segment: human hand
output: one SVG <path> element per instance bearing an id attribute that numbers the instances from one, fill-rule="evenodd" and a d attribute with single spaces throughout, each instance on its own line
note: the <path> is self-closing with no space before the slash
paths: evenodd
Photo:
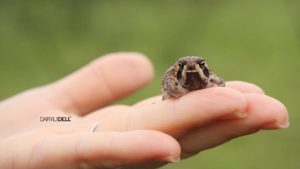
<path id="1" fill-rule="evenodd" d="M 165 162 L 174 162 L 182 158 L 186 158 L 203 150 L 219 145 L 239 136 L 253 133 L 261 129 L 271 129 L 286 128 L 288 124 L 288 117 L 286 107 L 278 101 L 264 94 L 260 88 L 252 84 L 241 82 L 228 82 L 225 88 L 214 87 L 189 93 L 176 100 L 161 101 L 161 96 L 153 97 L 139 102 L 132 106 L 120 105 L 107 106 L 113 102 L 128 95 L 146 84 L 153 76 L 152 66 L 146 58 L 136 53 L 114 53 L 96 60 L 82 69 L 59 81 L 49 85 L 22 93 L 16 96 L 0 102 L 0 168 L 116 168 L 122 166 L 135 167 L 139 165 L 150 168 L 161 165 Z M 40 117 L 72 116 L 72 122 L 68 123 L 40 122 Z M 100 123 L 95 132 L 89 131 L 93 125 Z"/>

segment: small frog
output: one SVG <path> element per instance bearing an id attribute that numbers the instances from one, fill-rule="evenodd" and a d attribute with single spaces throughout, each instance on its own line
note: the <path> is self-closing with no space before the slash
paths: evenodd
<path id="1" fill-rule="evenodd" d="M 217 75 L 210 70 L 204 58 L 197 56 L 187 56 L 179 59 L 172 67 L 168 69 L 163 78 L 162 85 L 163 100 L 171 98 L 178 98 L 183 95 L 191 91 L 208 88 L 208 87 L 219 86 L 224 87 L 225 85 L 224 79 Z"/>

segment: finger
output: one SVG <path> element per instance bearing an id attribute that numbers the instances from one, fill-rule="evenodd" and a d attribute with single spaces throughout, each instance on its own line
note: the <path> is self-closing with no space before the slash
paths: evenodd
<path id="1" fill-rule="evenodd" d="M 168 133 L 173 135 L 176 133 L 178 134 L 187 130 L 192 127 L 204 125 L 211 122 L 228 115 L 236 115 L 238 119 L 241 112 L 245 112 L 246 106 L 246 100 L 243 94 L 233 89 L 227 88 L 216 87 L 203 90 L 200 90 L 186 94 L 178 99 L 172 99 L 164 101 L 158 101 L 153 104 L 142 106 L 138 106 L 131 109 L 128 113 L 128 120 L 126 128 L 129 130 L 134 129 L 149 129 L 160 130 Z"/>
<path id="2" fill-rule="evenodd" d="M 168 135 L 155 131 L 131 131 L 129 132 L 125 132 L 85 133 L 55 134 L 49 135 L 32 144 L 34 139 L 26 140 L 21 144 L 17 144 L 19 139 L 14 138 L 6 142 L 1 142 L 0 146 L 2 151 L 0 153 L 1 168 L 54 168 L 58 169 L 63 168 L 114 168 L 119 166 L 136 164 L 154 160 L 163 161 L 173 161 L 177 160 L 180 154 L 180 147 L 177 141 Z M 13 155 L 9 153 L 13 151 Z"/>
<path id="3" fill-rule="evenodd" d="M 153 69 L 149 60 L 141 54 L 137 53 L 112 53 L 96 60 L 78 71 L 48 87 L 50 94 L 50 100 L 65 111 L 78 113 L 79 115 L 83 115 L 91 111 L 104 106 L 110 103 L 126 96 L 143 86 L 151 80 L 153 75 Z"/>
<path id="4" fill-rule="evenodd" d="M 272 98 L 265 95 L 257 94 L 246 94 L 248 105 L 247 110 L 248 114 L 247 118 L 235 120 L 227 121 L 220 121 L 215 123 L 198 129 L 193 131 L 180 139 L 180 143 L 182 148 L 183 156 L 187 157 L 200 151 L 219 145 L 237 137 L 253 133 L 261 129 L 277 129 L 284 128 L 288 127 L 288 115 L 287 110 L 283 104 L 276 100 Z"/>
<path id="5" fill-rule="evenodd" d="M 234 88 L 235 89 L 243 93 L 257 93 L 264 94 L 264 92 L 261 88 L 254 84 L 246 82 L 240 81 L 228 81 L 230 82 L 226 82 L 226 87 Z"/>
<path id="6" fill-rule="evenodd" d="M 204 90 L 195 91 L 175 100 L 174 99 L 163 101 L 159 101 L 154 104 L 136 107 L 112 106 L 95 112 L 85 117 L 81 123 L 80 123 L 78 128 L 83 129 L 90 125 L 92 121 L 95 122 L 100 121 L 101 125 L 97 129 L 97 131 L 121 131 L 146 129 L 147 130 L 157 130 L 165 132 L 173 136 L 177 136 L 192 128 L 202 126 L 227 116 L 238 118 L 243 118 L 246 107 L 246 100 L 243 94 L 233 89 L 227 88 L 219 88 L 217 87 Z"/>
<path id="7" fill-rule="evenodd" d="M 133 105 L 133 107 L 139 107 L 148 106 L 162 102 L 162 96 L 160 95 L 156 96 L 154 96 L 138 102 Z"/>
<path id="8" fill-rule="evenodd" d="M 228 81 L 230 82 L 226 82 L 226 87 L 228 87 L 237 90 L 242 93 L 257 93 L 264 94 L 263 90 L 261 88 L 254 84 L 246 82 L 240 81 Z M 151 97 L 149 98 L 136 103 L 134 106 L 141 106 L 155 104 L 156 102 L 160 102 L 162 100 L 162 96 L 160 95 L 158 96 Z"/>

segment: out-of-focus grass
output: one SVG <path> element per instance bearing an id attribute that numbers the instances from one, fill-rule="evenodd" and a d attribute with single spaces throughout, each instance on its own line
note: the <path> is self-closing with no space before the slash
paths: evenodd
<path id="1" fill-rule="evenodd" d="M 221 75 L 227 80 L 242 80 L 251 82 L 259 85 L 270 95 L 282 101 L 289 109 L 291 127 L 286 130 L 275 132 L 265 132 L 235 140 L 217 148 L 202 152 L 193 158 L 164 168 L 217 168 L 270 169 L 295 168 L 299 167 L 300 148 L 299 144 L 300 136 L 299 94 L 300 80 L 299 76 L 300 70 L 300 21 L 300 1 L 285 0 L 263 0 L 243 1 L 235 0 L 219 1 L 215 0 L 197 1 L 193 0 L 181 1 L 122 1 L 46 1 L 0 2 L 0 98 L 2 99 L 26 89 L 51 82 L 79 68 L 98 56 L 112 51 L 139 51 L 147 54 L 154 64 L 156 71 L 156 77 L 150 85 L 122 102 L 130 104 L 147 97 L 159 94 L 161 77 L 165 70 L 179 57 L 187 55 L 200 55 L 205 56 L 213 70 Z"/>

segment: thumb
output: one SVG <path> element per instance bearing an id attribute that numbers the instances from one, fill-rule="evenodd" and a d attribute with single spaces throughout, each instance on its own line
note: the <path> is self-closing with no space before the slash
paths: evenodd
<path id="1" fill-rule="evenodd" d="M 42 130 L 19 135 L 5 139 L 0 142 L 0 168 L 19 168 L 17 169 L 38 168 L 64 169 L 73 168 L 111 168 L 134 165 L 144 163 L 159 161 L 175 161 L 180 155 L 180 147 L 177 141 L 173 138 L 160 132 L 154 131 L 146 131 L 112 132 L 78 133 L 71 133 L 61 134 L 50 133 L 44 130 Z M 20 140 L 22 141 L 20 145 Z"/>

